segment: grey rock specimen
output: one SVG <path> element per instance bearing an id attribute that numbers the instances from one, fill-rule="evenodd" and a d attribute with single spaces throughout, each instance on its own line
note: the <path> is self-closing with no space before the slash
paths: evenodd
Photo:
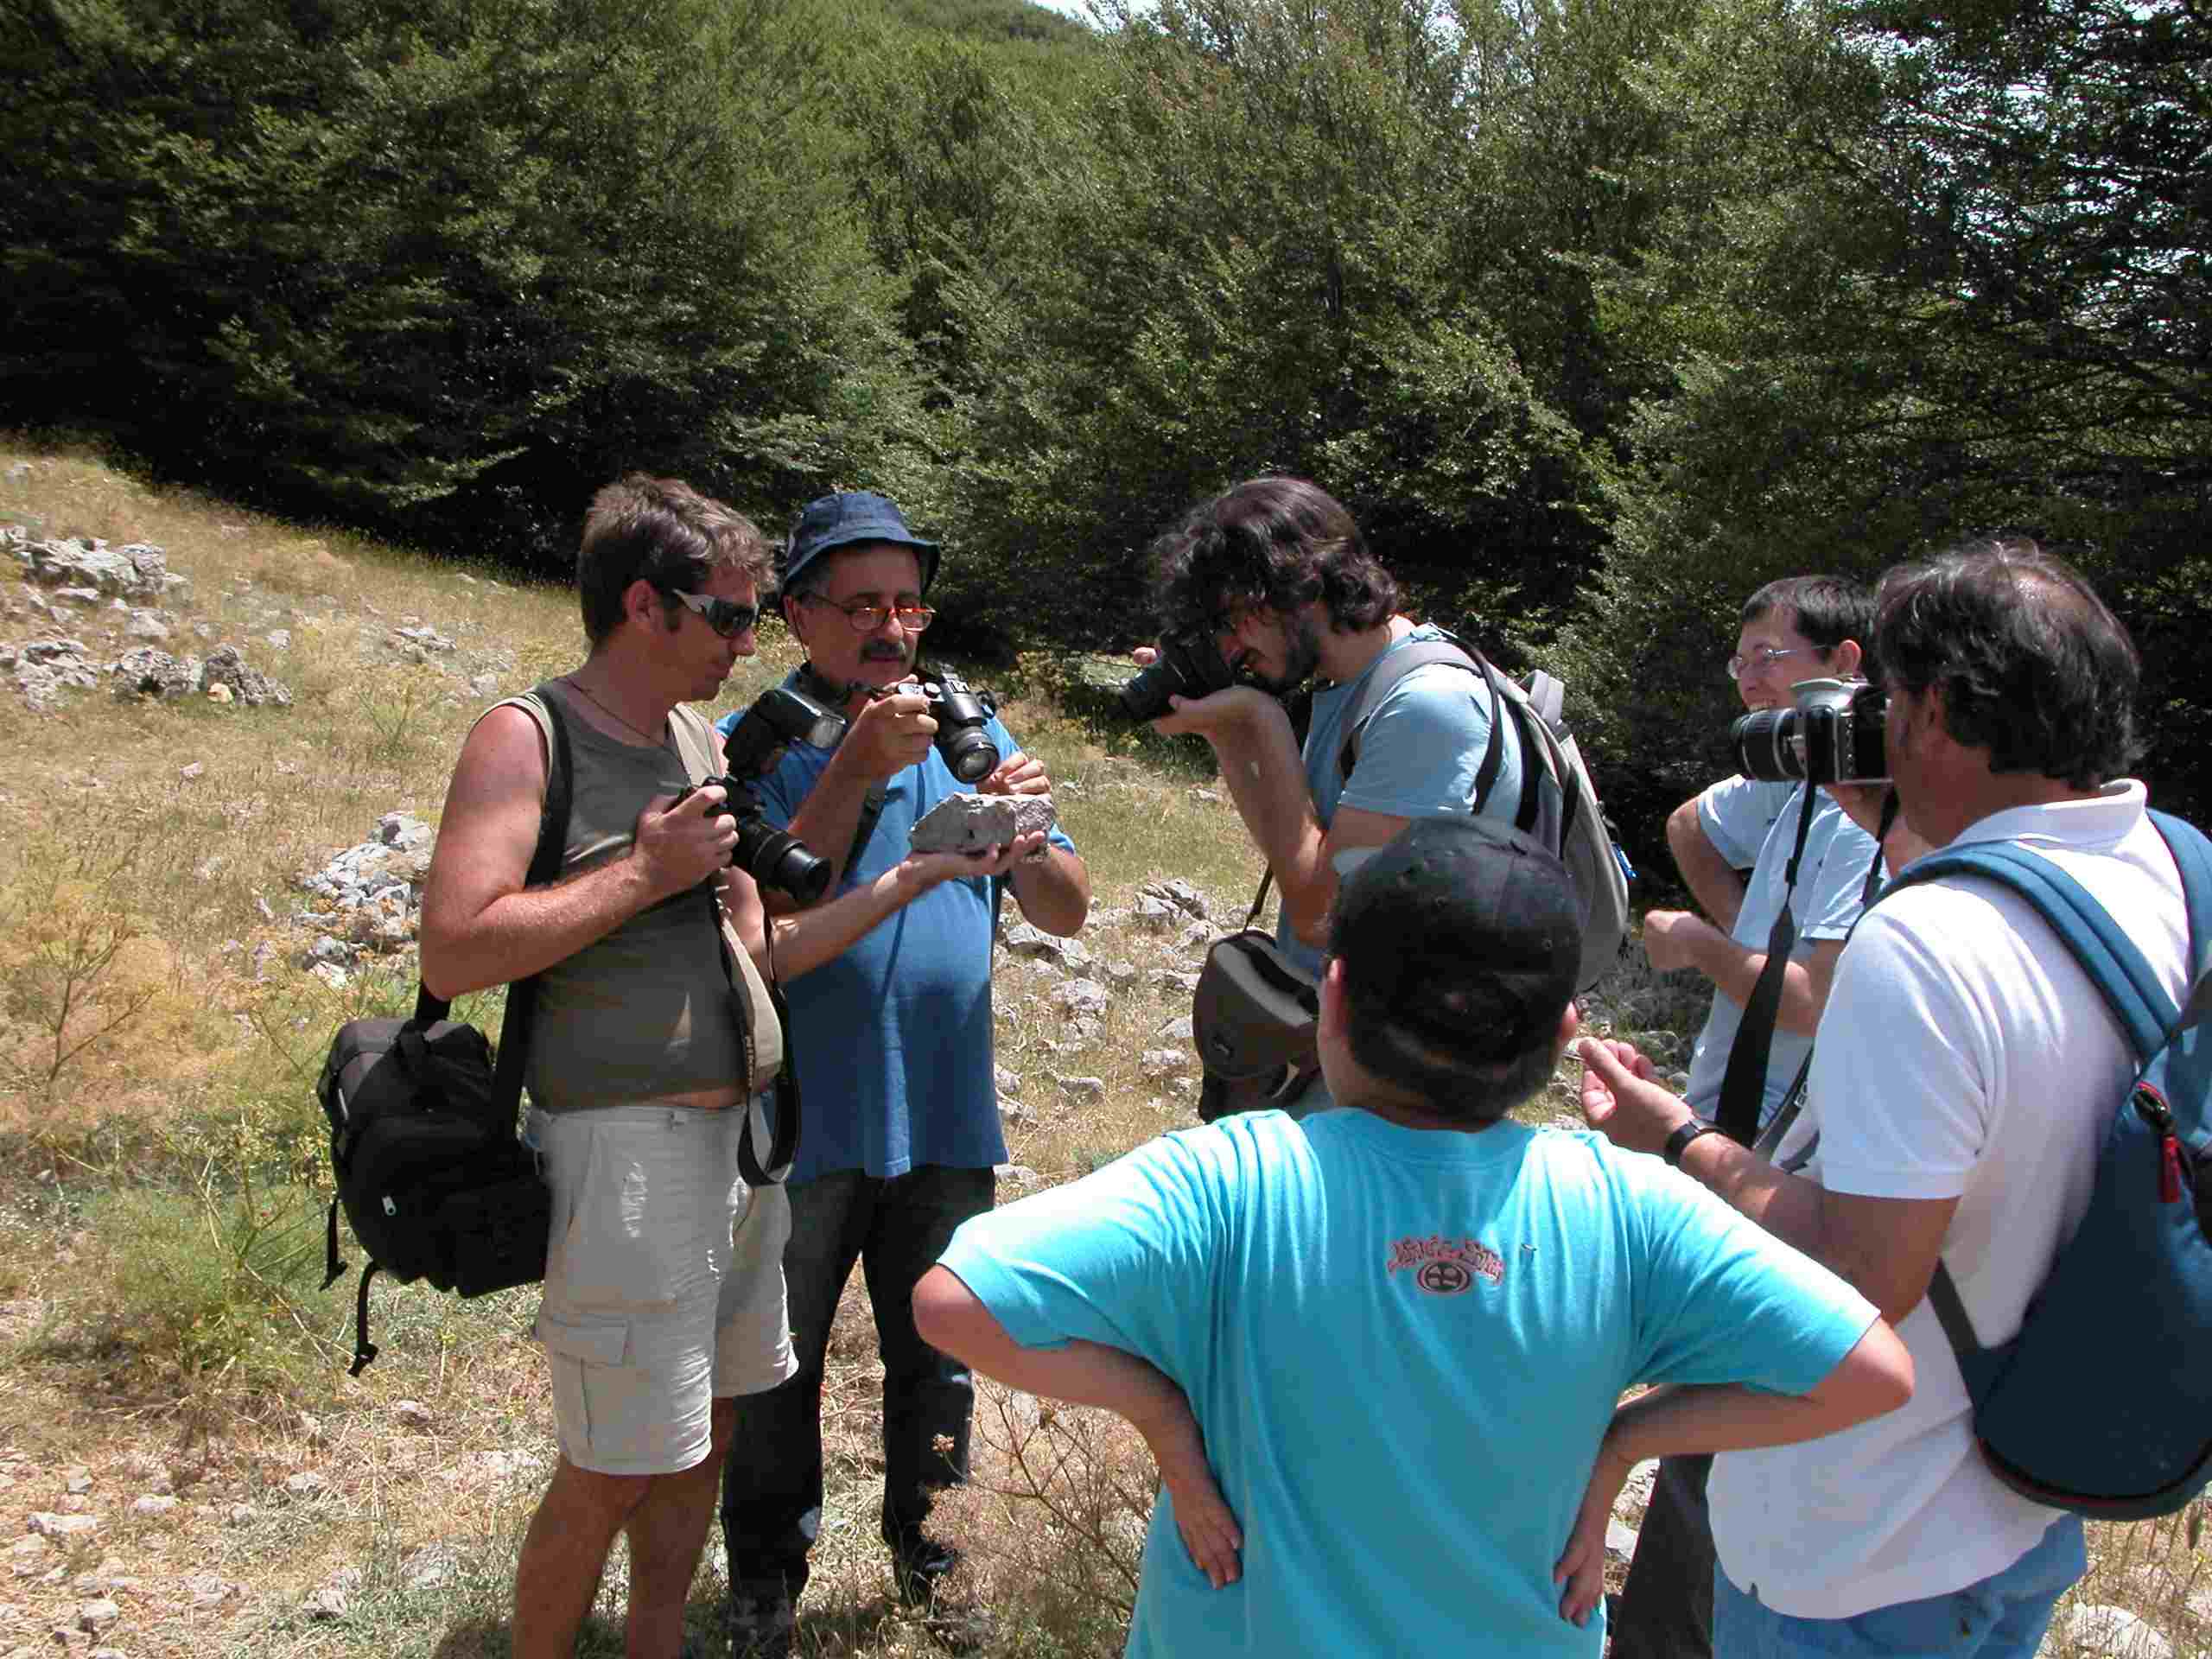
<path id="1" fill-rule="evenodd" d="M 1052 802 L 1049 795 L 1001 796 L 959 791 L 946 797 L 915 825 L 910 842 L 915 851 L 974 852 L 992 845 L 1002 845 L 1024 834 L 1048 830 L 1057 819 Z"/>

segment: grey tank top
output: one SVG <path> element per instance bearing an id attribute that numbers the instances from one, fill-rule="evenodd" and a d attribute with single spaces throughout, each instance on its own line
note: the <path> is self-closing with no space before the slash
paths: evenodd
<path id="1" fill-rule="evenodd" d="M 750 1091 L 766 1087 L 781 1063 L 781 1034 L 766 988 L 715 899 L 711 883 L 675 894 L 628 918 L 613 931 L 541 975 L 524 1077 L 533 1103 L 549 1113 L 570 1112 L 746 1084 L 747 1080 L 740 1025 L 750 1003 L 755 1060 Z M 710 773 L 713 751 L 708 722 L 690 708 L 678 706 L 668 721 L 677 747 L 647 748 L 608 737 L 580 716 L 564 689 L 549 682 L 538 695 L 561 696 L 573 756 L 572 806 L 561 867 L 566 878 L 628 854 L 642 808 Z M 545 730 L 543 716 L 527 697 L 511 699 Z M 749 995 L 741 1002 L 729 976 L 744 975 Z M 735 959 L 725 967 L 725 944 Z"/>

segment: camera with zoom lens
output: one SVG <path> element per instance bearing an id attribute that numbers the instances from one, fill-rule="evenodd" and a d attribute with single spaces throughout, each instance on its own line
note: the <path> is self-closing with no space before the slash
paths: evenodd
<path id="1" fill-rule="evenodd" d="M 954 674 L 935 671 L 921 674 L 918 690 L 929 701 L 929 712 L 938 725 L 932 741 L 954 778 L 969 785 L 980 782 L 996 769 L 1003 757 L 985 727 L 995 710 L 995 699 L 988 692 L 976 692 Z"/>
<path id="2" fill-rule="evenodd" d="M 842 738 L 846 724 L 842 717 L 789 688 L 777 686 L 758 698 L 724 741 L 728 774 L 683 790 L 675 799 L 680 803 L 698 787 L 718 785 L 727 792 L 724 808 L 736 821 L 737 836 L 728 863 L 745 869 L 758 885 L 784 892 L 803 905 L 811 905 L 825 893 L 832 871 L 829 861 L 817 856 L 795 837 L 769 823 L 754 789 L 757 780 L 772 768 L 791 741 L 804 741 L 817 747 L 830 748 Z"/>
<path id="3" fill-rule="evenodd" d="M 1199 697 L 1235 685 L 1237 678 L 1208 633 L 1195 632 L 1163 639 L 1158 645 L 1156 659 L 1122 686 L 1119 695 L 1124 708 L 1134 719 L 1148 721 L 1172 713 L 1170 696 Z"/>
<path id="4" fill-rule="evenodd" d="M 1730 728 L 1730 742 L 1743 775 L 1761 781 L 1804 781 L 1814 785 L 1885 783 L 1889 778 L 1885 744 L 1885 695 L 1874 684 L 1814 677 L 1794 683 L 1795 707 L 1758 711 L 1738 718 Z"/>

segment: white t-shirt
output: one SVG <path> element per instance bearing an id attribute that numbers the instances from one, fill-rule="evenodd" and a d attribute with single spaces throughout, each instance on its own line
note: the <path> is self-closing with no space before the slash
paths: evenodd
<path id="1" fill-rule="evenodd" d="M 1985 880 L 1948 878 L 1902 890 L 1867 912 L 1842 955 L 1818 1037 L 1805 1110 L 1776 1154 L 1789 1167 L 1816 1133 L 1819 1144 L 1802 1173 L 1832 1192 L 1909 1199 L 1958 1198 L 1942 1252 L 1982 1343 L 2007 1340 L 2088 1204 L 2099 1141 L 2136 1070 L 2133 1048 L 2092 982 L 2027 901 Z M 1974 1447 L 1965 1386 L 1934 1311 L 1923 1298 L 1898 1328 L 1916 1364 L 1916 1393 L 1904 1408 L 1813 1443 L 1719 1456 L 1708 1490 L 1719 1560 L 1732 1583 L 1774 1610 L 1801 1618 L 1838 1618 L 1962 1588 L 2006 1567 L 2033 1546 L 2058 1512 L 2018 1497 L 1989 1473 Z M 2177 871 L 2146 810 L 2144 786 L 2124 779 L 2092 799 L 2001 811 L 1973 825 L 1952 844 L 2012 840 L 2059 864 L 2113 914 L 2179 1004 L 2186 992 L 2187 926 Z"/>

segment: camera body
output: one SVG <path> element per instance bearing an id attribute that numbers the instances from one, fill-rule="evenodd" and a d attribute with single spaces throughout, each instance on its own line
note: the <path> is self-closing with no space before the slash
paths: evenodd
<path id="1" fill-rule="evenodd" d="M 1805 781 L 1814 785 L 1886 783 L 1889 776 L 1885 742 L 1885 695 L 1874 684 L 1814 677 L 1792 684 L 1795 707 L 1749 713 L 1733 721 L 1728 735 L 1739 768 L 1745 777 L 1762 781 Z"/>
<path id="2" fill-rule="evenodd" d="M 989 693 L 974 690 L 955 674 L 929 671 L 919 677 L 919 691 L 929 700 L 929 712 L 938 725 L 932 741 L 954 777 L 966 785 L 979 783 L 996 769 L 1003 758 L 985 727 L 995 710 L 995 702 Z"/>
<path id="3" fill-rule="evenodd" d="M 1155 660 L 1123 684 L 1119 694 L 1123 707 L 1133 718 L 1141 721 L 1155 720 L 1171 712 L 1170 696 L 1199 697 L 1232 686 L 1237 678 L 1208 633 L 1196 632 L 1160 639 Z"/>
<path id="4" fill-rule="evenodd" d="M 791 689 L 776 686 L 758 698 L 725 740 L 725 760 L 729 773 L 682 790 L 676 798 L 680 803 L 698 787 L 718 785 L 726 791 L 725 809 L 736 821 L 737 836 L 728 863 L 746 870 L 760 886 L 781 890 L 804 906 L 817 902 L 827 890 L 832 867 L 793 836 L 769 823 L 753 787 L 759 778 L 771 770 L 789 742 L 800 740 L 826 749 L 836 745 L 847 726 L 842 717 Z"/>

